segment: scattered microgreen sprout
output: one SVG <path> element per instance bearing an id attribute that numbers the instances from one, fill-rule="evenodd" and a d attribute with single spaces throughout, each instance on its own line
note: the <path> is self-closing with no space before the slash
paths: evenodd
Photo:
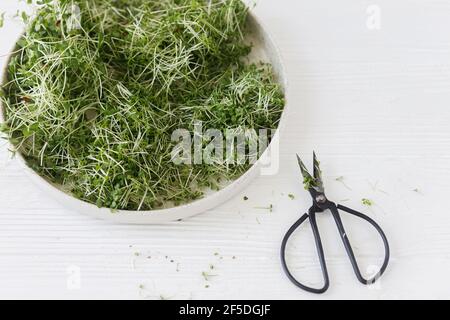
<path id="1" fill-rule="evenodd" d="M 371 187 L 374 192 L 380 192 L 387 195 L 389 194 L 385 191 L 379 188 L 378 185 L 379 184 L 378 181 L 376 183 L 372 183 L 369 181 L 368 183 L 370 187 Z"/>
<path id="2" fill-rule="evenodd" d="M 340 182 L 346 189 L 351 190 L 352 190 L 345 182 L 345 177 L 343 176 L 341 176 L 337 178 L 336 177 L 335 181 Z"/>
<path id="3" fill-rule="evenodd" d="M 370 207 L 374 205 L 372 204 L 374 204 L 372 200 L 365 198 L 364 198 L 361 200 L 363 205 Z"/>
<path id="4" fill-rule="evenodd" d="M 21 16 L 22 21 L 25 23 L 27 23 L 29 20 L 30 16 L 24 11 L 22 11 L 20 16 Z"/>
<path id="5" fill-rule="evenodd" d="M 314 187 L 316 187 L 316 182 L 314 178 L 310 176 L 305 176 L 303 181 L 304 187 L 305 190 L 309 190 Z"/>
<path id="6" fill-rule="evenodd" d="M 288 194 L 288 196 L 291 200 L 295 200 L 295 195 L 291 194 Z"/>
<path id="7" fill-rule="evenodd" d="M 274 208 L 273 204 L 271 204 L 267 207 L 255 207 L 255 209 L 264 210 L 269 210 L 270 213 L 272 213 Z"/>
<path id="8" fill-rule="evenodd" d="M 219 276 L 216 274 L 211 274 L 207 272 L 203 271 L 205 272 L 201 272 L 203 273 L 201 274 L 205 281 L 210 281 L 211 279 L 211 278 Z"/>
<path id="9" fill-rule="evenodd" d="M 1 12 L 3 13 L 0 13 L 0 27 L 1 29 L 4 25 L 5 17 L 5 12 Z"/>
<path id="10" fill-rule="evenodd" d="M 207 189 L 217 189 L 220 181 L 234 180 L 248 170 L 249 164 L 223 164 L 177 165 L 170 160 L 175 143 L 170 139 L 176 129 L 187 129 L 192 132 L 196 121 L 202 121 L 204 130 L 213 129 L 223 130 L 241 126 L 254 129 L 275 129 L 278 125 L 285 102 L 281 87 L 276 81 L 270 65 L 261 63 L 245 63 L 252 47 L 246 42 L 248 9 L 240 0 L 174 0 L 156 1 L 134 0 L 88 0 L 76 2 L 80 9 L 80 28 L 69 28 L 66 22 L 71 16 L 71 1 L 40 1 L 39 11 L 31 18 L 25 13 L 20 13 L 27 26 L 27 32 L 17 43 L 18 51 L 9 62 L 7 82 L 1 86 L 5 94 L 0 98 L 5 111 L 6 122 L 1 129 L 33 170 L 68 193 L 84 201 L 115 210 L 150 210 L 187 203 L 201 198 Z"/>
<path id="11" fill-rule="evenodd" d="M 243 199 L 244 201 L 248 201 L 250 199 L 246 196 L 244 196 Z"/>

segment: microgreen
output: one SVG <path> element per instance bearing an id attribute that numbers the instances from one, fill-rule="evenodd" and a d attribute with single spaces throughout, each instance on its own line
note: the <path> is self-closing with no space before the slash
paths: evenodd
<path id="1" fill-rule="evenodd" d="M 211 274 L 208 272 L 202 272 L 201 274 L 205 281 L 210 281 L 211 279 L 211 278 L 219 276 L 216 274 Z"/>
<path id="2" fill-rule="evenodd" d="M 305 190 L 309 190 L 314 187 L 316 186 L 316 182 L 314 178 L 310 176 L 305 176 L 303 180 L 304 188 Z"/>
<path id="3" fill-rule="evenodd" d="M 343 185 L 346 189 L 351 190 L 351 188 L 347 185 L 345 181 L 345 177 L 343 176 L 341 176 L 335 179 L 335 180 Z"/>
<path id="4" fill-rule="evenodd" d="M 373 207 L 373 201 L 369 199 L 365 198 L 364 197 L 361 201 L 363 205 L 371 207 L 372 205 Z"/>
<path id="5" fill-rule="evenodd" d="M 271 213 L 272 213 L 274 208 L 273 204 L 271 204 L 267 207 L 255 207 L 255 209 L 266 210 L 267 210 Z"/>
<path id="6" fill-rule="evenodd" d="M 219 181 L 235 179 L 248 170 L 249 164 L 222 165 L 217 163 L 186 166 L 174 164 L 170 159 L 174 145 L 170 135 L 178 128 L 193 130 L 195 121 L 202 120 L 204 129 L 225 129 L 243 126 L 256 129 L 273 129 L 277 127 L 284 105 L 283 92 L 275 80 L 270 65 L 242 63 L 252 49 L 245 41 L 248 8 L 239 0 L 211 1 L 185 0 L 146 1 L 142 0 L 87 0 L 76 2 L 80 9 L 80 28 L 69 28 L 66 22 L 70 18 L 72 1 L 64 0 L 54 2 L 42 0 L 37 3 L 41 7 L 33 18 L 23 17 L 28 25 L 27 32 L 18 42 L 18 52 L 11 60 L 8 67 L 8 80 L 3 86 L 5 96 L 1 97 L 7 121 L 1 128 L 35 171 L 73 196 L 101 207 L 129 210 L 148 210 L 185 203 L 202 197 L 207 188 L 217 188 Z"/>
<path id="7" fill-rule="evenodd" d="M 5 12 L 1 12 L 3 13 L 0 13 L 0 27 L 1 29 L 4 25 L 5 16 Z"/>

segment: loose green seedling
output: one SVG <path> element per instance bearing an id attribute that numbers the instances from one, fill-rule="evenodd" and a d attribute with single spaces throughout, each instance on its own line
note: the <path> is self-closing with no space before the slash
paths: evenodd
<path id="1" fill-rule="evenodd" d="M 316 180 L 315 182 L 314 178 L 310 177 L 304 177 L 303 183 L 305 191 L 306 190 L 308 190 L 314 187 L 315 185 L 316 187 Z"/>
<path id="2" fill-rule="evenodd" d="M 0 14 L 0 27 L 1 29 L 4 25 L 5 17 L 5 12 L 1 13 Z"/>
<path id="3" fill-rule="evenodd" d="M 386 195 L 387 195 L 389 194 L 385 191 L 379 188 L 378 185 L 379 184 L 378 181 L 374 183 L 371 183 L 369 180 L 368 183 L 370 187 L 371 187 L 373 191 L 378 192 L 380 192 Z"/>
<path id="4" fill-rule="evenodd" d="M 343 176 L 341 176 L 335 179 L 336 181 L 341 183 L 345 188 L 351 191 L 352 190 L 345 182 L 345 177 Z"/>
<path id="5" fill-rule="evenodd" d="M 134 0 L 88 0 L 76 2 L 80 10 L 80 28 L 69 28 L 68 23 L 72 16 L 71 1 L 60 0 L 56 2 L 41 1 L 39 10 L 33 18 L 23 17 L 27 25 L 27 33 L 17 42 L 18 50 L 9 63 L 7 81 L 2 87 L 4 94 L 1 98 L 7 120 L 2 129 L 14 146 L 25 158 L 29 166 L 42 176 L 77 198 L 107 208 L 129 210 L 150 210 L 183 204 L 203 197 L 205 190 L 217 189 L 220 181 L 234 180 L 249 169 L 250 163 L 232 165 L 225 163 L 178 165 L 171 161 L 175 144 L 170 138 L 176 129 L 186 129 L 193 133 L 196 121 L 202 121 L 204 130 L 213 129 L 224 131 L 231 128 L 276 129 L 285 104 L 282 89 L 275 79 L 270 65 L 259 63 L 244 63 L 252 48 L 246 41 L 248 9 L 240 0 L 174 0 L 156 1 Z"/>
<path id="6" fill-rule="evenodd" d="M 271 204 L 267 207 L 255 207 L 255 209 L 264 210 L 268 210 L 271 214 L 273 211 L 273 204 Z"/>
<path id="7" fill-rule="evenodd" d="M 211 278 L 219 276 L 216 274 L 211 274 L 207 272 L 202 272 L 202 274 L 201 274 L 205 281 L 210 281 L 211 279 Z"/>
<path id="8" fill-rule="evenodd" d="M 370 207 L 372 207 L 374 203 L 373 202 L 372 200 L 365 198 L 364 198 L 361 200 L 363 205 Z"/>

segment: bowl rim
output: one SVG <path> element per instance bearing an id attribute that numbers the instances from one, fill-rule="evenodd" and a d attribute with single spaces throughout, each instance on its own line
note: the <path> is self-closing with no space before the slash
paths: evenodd
<path id="1" fill-rule="evenodd" d="M 264 37 L 264 41 L 272 53 L 269 63 L 277 65 L 277 79 L 283 90 L 286 102 L 277 128 L 272 140 L 260 158 L 243 174 L 221 189 L 194 201 L 173 207 L 153 210 L 114 210 L 104 207 L 100 208 L 93 204 L 77 198 L 57 187 L 57 185 L 46 179 L 29 167 L 21 152 L 15 152 L 15 157 L 28 177 L 37 187 L 46 192 L 55 200 L 65 207 L 95 218 L 123 224 L 160 224 L 177 221 L 205 213 L 227 201 L 244 189 L 250 182 L 260 175 L 260 171 L 263 167 L 262 160 L 269 153 L 275 142 L 279 140 L 281 130 L 285 127 L 288 104 L 288 83 L 281 53 L 272 36 L 266 27 L 250 9 L 247 20 L 258 30 L 258 35 Z M 4 66 L 0 74 L 0 87 L 4 84 L 8 75 L 8 65 L 15 53 L 17 42 L 25 33 L 25 31 L 20 34 L 6 57 Z M 0 123 L 5 122 L 5 109 L 0 100 Z M 12 143 L 8 139 L 8 145 L 12 147 Z"/>

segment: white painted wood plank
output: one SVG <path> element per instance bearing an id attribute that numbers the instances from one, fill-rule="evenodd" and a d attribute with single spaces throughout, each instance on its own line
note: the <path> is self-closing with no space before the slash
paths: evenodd
<path id="1" fill-rule="evenodd" d="M 450 28 L 450 2 L 443 0 L 377 1 L 383 17 L 380 31 L 366 29 L 366 10 L 371 1 L 293 0 L 260 0 L 255 11 L 273 35 L 283 55 L 289 79 L 289 123 L 282 135 L 280 172 L 277 176 L 260 178 L 239 196 L 217 209 L 192 219 L 162 226 L 136 226 L 116 225 L 91 219 L 63 208 L 30 183 L 14 160 L 9 160 L 4 149 L 0 153 L 0 298 L 134 298 L 141 299 L 178 298 L 208 299 L 257 298 L 287 299 L 336 298 L 450 298 L 450 281 L 445 275 L 450 266 L 450 216 L 443 205 L 450 189 L 450 43 L 447 35 Z M 362 287 L 355 279 L 332 222 L 325 216 L 320 219 L 332 284 L 329 292 L 322 297 L 312 296 L 293 287 L 282 273 L 278 256 L 280 242 L 285 230 L 310 206 L 309 197 L 302 188 L 294 154 L 309 155 L 314 148 L 322 160 L 328 195 L 337 200 L 351 199 L 344 204 L 363 211 L 375 218 L 388 234 L 392 248 L 392 263 L 380 285 L 374 288 Z M 304 280 L 318 280 L 317 263 L 310 232 L 305 228 L 290 248 L 291 261 Z M 346 225 L 362 264 L 368 266 L 380 258 L 379 244 L 372 234 L 365 234 L 364 225 L 346 217 Z M 7 51 L 19 28 L 9 23 L 1 32 L 0 53 Z M 67 287 L 70 267 L 80 268 L 81 282 L 80 289 Z M 0 2 L 0 7 L 15 11 L 16 1 L 7 0 Z M 364 208 L 361 203 L 363 196 L 376 202 L 373 208 Z M 208 272 L 218 275 L 207 281 L 201 275 L 213 264 L 215 269 Z M 254 208 L 274 204 L 273 213 Z M 334 179 L 343 175 L 350 190 Z M 295 201 L 288 198 L 288 193 L 296 194 Z"/>

